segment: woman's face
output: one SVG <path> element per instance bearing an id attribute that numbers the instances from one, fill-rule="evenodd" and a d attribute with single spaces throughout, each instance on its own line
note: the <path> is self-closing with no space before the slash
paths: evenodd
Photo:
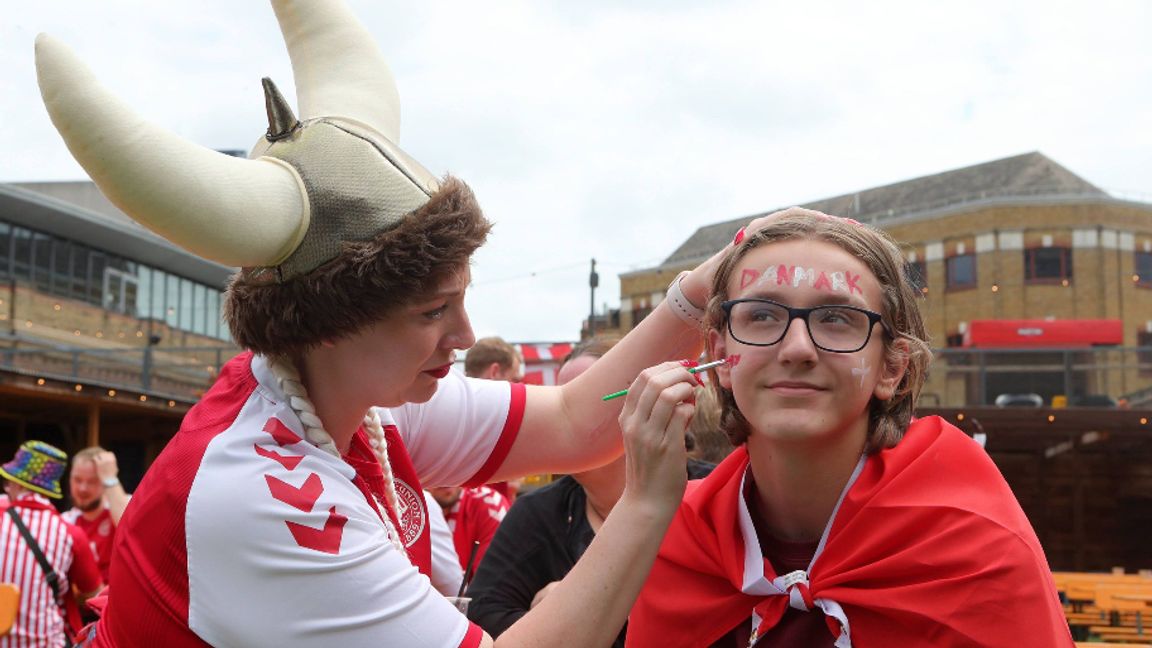
<path id="1" fill-rule="evenodd" d="M 392 407 L 408 403 L 426 402 L 434 395 L 439 380 L 447 375 L 454 362 L 456 350 L 470 348 L 475 339 L 464 305 L 465 290 L 470 282 L 470 271 L 465 266 L 461 271 L 452 274 L 426 299 L 400 308 L 386 318 L 352 336 L 327 344 L 333 356 L 331 360 L 356 379 L 348 381 L 353 389 L 362 390 L 362 400 L 379 406 Z"/>
<path id="2" fill-rule="evenodd" d="M 867 434 L 867 409 L 872 397 L 890 398 L 900 377 L 884 367 L 884 336 L 880 324 L 873 325 L 866 346 L 852 353 L 837 353 L 818 349 L 800 318 L 788 323 L 781 341 L 771 346 L 754 346 L 736 341 L 728 328 L 709 332 L 709 343 L 714 357 L 731 357 L 731 361 L 717 370 L 720 384 L 732 391 L 737 405 L 751 427 L 751 444 L 758 436 L 768 440 L 805 443 L 840 440 L 845 434 L 857 437 L 862 446 Z M 881 286 L 865 264 L 834 244 L 812 240 L 792 240 L 766 244 L 747 253 L 735 267 L 728 286 L 729 299 L 762 298 L 795 308 L 808 308 L 825 305 L 847 305 L 881 313 Z M 824 319 L 824 325 L 835 328 L 840 320 L 830 316 Z M 756 311 L 756 321 L 771 320 L 770 314 Z"/>

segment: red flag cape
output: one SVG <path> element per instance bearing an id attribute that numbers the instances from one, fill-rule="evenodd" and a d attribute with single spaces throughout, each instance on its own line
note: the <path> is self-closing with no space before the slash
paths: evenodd
<path id="1" fill-rule="evenodd" d="M 979 444 L 937 416 L 914 421 L 899 445 L 868 457 L 833 516 L 823 546 L 810 566 L 806 591 L 789 593 L 795 601 L 838 604 L 847 620 L 847 637 L 840 636 L 840 646 L 1074 646 L 1054 583 L 1038 539 L 1001 474 Z M 692 484 L 667 534 L 654 567 L 628 622 L 627 646 L 669 648 L 707 646 L 757 612 L 759 635 L 777 623 L 789 604 L 789 595 L 744 594 L 745 546 L 738 519 L 741 485 L 750 460 L 743 446 L 731 454 L 708 478 Z M 767 559 L 752 568 L 770 581 L 777 577 Z"/>

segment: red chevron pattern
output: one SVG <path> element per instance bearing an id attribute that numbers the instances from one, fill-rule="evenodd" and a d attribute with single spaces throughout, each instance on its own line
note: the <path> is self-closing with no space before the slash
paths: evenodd
<path id="1" fill-rule="evenodd" d="M 300 487 L 296 487 L 284 481 L 270 475 L 265 476 L 271 495 L 276 499 L 302 511 L 311 512 L 324 489 L 319 476 L 312 472 Z"/>
<path id="2" fill-rule="evenodd" d="M 328 517 L 323 528 L 318 530 L 286 520 L 288 527 L 299 546 L 321 552 L 335 555 L 339 553 L 343 528 L 347 521 L 347 517 L 337 513 L 335 505 L 330 508 Z"/>
<path id="3" fill-rule="evenodd" d="M 304 458 L 303 456 L 289 456 L 281 455 L 275 451 L 267 450 L 258 445 L 253 444 L 256 453 L 261 456 L 276 461 L 289 471 L 294 470 Z"/>

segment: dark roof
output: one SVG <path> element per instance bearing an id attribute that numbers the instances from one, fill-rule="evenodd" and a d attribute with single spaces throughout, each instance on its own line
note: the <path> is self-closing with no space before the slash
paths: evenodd
<path id="1" fill-rule="evenodd" d="M 91 182 L 0 183 L 0 220 L 71 240 L 79 241 L 96 248 L 211 286 L 223 289 L 234 269 L 196 256 L 178 247 L 143 227 L 121 212 L 108 201 Z"/>
<path id="2" fill-rule="evenodd" d="M 1007 197 L 1026 197 L 1084 195 L 1107 197 L 1106 193 L 1039 152 L 1033 152 L 806 203 L 799 206 L 879 225 L 886 220 L 960 204 Z M 705 258 L 721 248 L 753 217 L 776 212 L 779 208 L 752 215 L 701 227 L 660 265 L 683 265 Z"/>

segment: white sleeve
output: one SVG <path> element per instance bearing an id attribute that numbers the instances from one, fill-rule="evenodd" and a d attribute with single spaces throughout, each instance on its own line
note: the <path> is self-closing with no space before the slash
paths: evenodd
<path id="1" fill-rule="evenodd" d="M 427 403 L 408 405 L 381 411 L 382 421 L 394 421 L 424 487 L 461 485 L 474 479 L 480 473 L 491 474 L 502 462 L 517 434 L 523 416 L 525 391 L 523 385 L 501 381 L 468 378 L 454 370 L 440 382 L 436 393 Z"/>
<path id="2" fill-rule="evenodd" d="M 455 547 L 452 532 L 449 528 L 440 506 L 427 490 L 423 492 L 428 512 L 432 555 L 431 578 L 433 587 L 445 596 L 457 596 L 463 580 L 463 573 Z"/>
<path id="3" fill-rule="evenodd" d="M 281 446 L 253 444 L 253 435 L 229 435 L 226 431 L 210 443 L 187 499 L 186 528 L 190 628 L 208 644 L 229 646 L 456 647 L 471 635 L 469 623 L 389 541 L 380 517 L 351 480 L 355 474 L 349 465 L 304 442 Z M 301 458 L 293 464 L 267 458 L 261 452 Z"/>

